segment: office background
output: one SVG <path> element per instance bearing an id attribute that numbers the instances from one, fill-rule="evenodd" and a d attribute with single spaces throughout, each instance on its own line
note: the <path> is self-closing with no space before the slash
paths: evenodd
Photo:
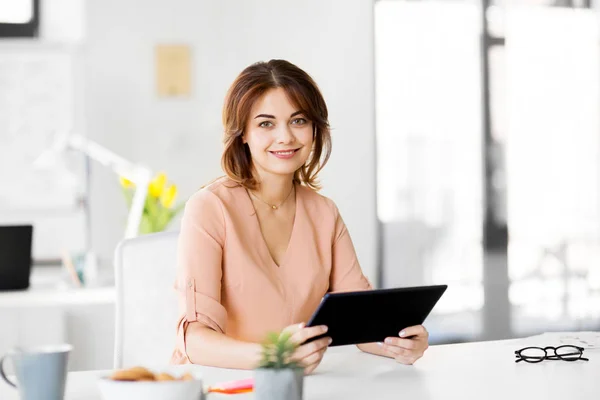
<path id="1" fill-rule="evenodd" d="M 110 284 L 114 249 L 123 236 L 127 209 L 114 172 L 76 155 L 69 160 L 70 177 L 63 172 L 30 170 L 31 160 L 50 143 L 57 132 L 73 129 L 128 159 L 168 173 L 184 199 L 220 173 L 221 110 L 224 93 L 237 74 L 251 62 L 279 57 L 292 61 L 315 77 L 329 105 L 334 154 L 322 175 L 323 193 L 336 201 L 353 238 L 364 273 L 380 287 L 446 283 L 451 287 L 428 322 L 434 343 L 498 339 L 558 330 L 600 329 L 600 167 L 599 163 L 600 53 L 598 2 L 557 0 L 487 1 L 367 0 L 247 1 L 116 1 L 40 0 L 39 37 L 0 39 L 0 94 L 2 114 L 0 224 L 32 221 L 37 229 L 34 243 L 35 273 L 53 270 L 62 249 L 75 253 L 91 248 L 97 256 L 101 273 Z M 52 328 L 50 338 L 80 341 L 86 350 L 75 354 L 75 367 L 104 368 L 111 365 L 112 303 L 93 300 L 48 308 L 30 307 L 27 319 L 15 302 L 2 310 L 7 326 L 20 326 L 6 334 L 8 344 L 43 320 Z M 156 93 L 156 48 L 161 45 L 184 45 L 191 53 L 191 95 L 167 98 Z M 96 331 L 103 339 L 87 340 Z"/>

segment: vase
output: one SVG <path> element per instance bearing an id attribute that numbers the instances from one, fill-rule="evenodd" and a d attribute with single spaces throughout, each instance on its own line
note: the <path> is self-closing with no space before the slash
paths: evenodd
<path id="1" fill-rule="evenodd" d="M 279 369 L 259 368 L 254 371 L 255 378 L 254 387 L 254 392 L 256 400 L 302 400 L 303 396 L 303 388 L 304 370 L 300 368 L 289 368 Z"/>

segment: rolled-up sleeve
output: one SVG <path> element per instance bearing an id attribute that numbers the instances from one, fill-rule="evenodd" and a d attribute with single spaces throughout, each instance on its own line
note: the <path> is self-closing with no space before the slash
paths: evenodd
<path id="1" fill-rule="evenodd" d="M 335 217 L 335 231 L 333 239 L 332 252 L 332 268 L 330 276 L 330 291 L 335 292 L 350 291 L 369 290 L 373 287 L 363 273 L 357 258 L 354 246 L 344 222 L 337 207 L 332 201 L 332 205 Z"/>
<path id="2" fill-rule="evenodd" d="M 177 275 L 175 286 L 178 294 L 180 309 L 180 315 L 177 327 L 177 345 L 171 362 L 177 364 L 190 363 L 186 350 L 185 332 L 189 323 L 198 322 L 209 328 L 222 333 L 226 332 L 227 313 L 221 302 L 222 257 L 225 238 L 225 223 L 223 209 L 220 199 L 208 189 L 203 189 L 192 196 L 187 202 L 181 224 L 177 254 Z"/>

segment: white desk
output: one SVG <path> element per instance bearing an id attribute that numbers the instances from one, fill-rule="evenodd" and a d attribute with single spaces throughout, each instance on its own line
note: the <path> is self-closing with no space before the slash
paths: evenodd
<path id="1" fill-rule="evenodd" d="M 64 282 L 67 277 L 61 268 L 49 267 L 40 267 L 33 270 L 29 289 L 21 291 L 10 291 L 0 292 L 0 350 L 1 354 L 16 346 L 30 346 L 65 342 L 72 343 L 75 348 L 70 366 L 73 370 L 108 368 L 112 367 L 112 354 L 114 343 L 114 311 L 116 300 L 116 290 L 114 286 L 79 288 L 68 288 Z M 109 274 L 105 274 L 107 283 L 111 283 Z"/>
<path id="2" fill-rule="evenodd" d="M 22 291 L 16 291 L 0 292 L 0 308 L 40 307 L 60 306 L 95 305 L 110 304 L 114 305 L 116 301 L 116 291 L 114 286 L 110 287 L 82 288 L 68 288 L 62 289 L 50 287 L 40 288 L 32 288 Z"/>
<path id="3" fill-rule="evenodd" d="M 358 399 L 362 400 L 409 399 L 487 399 L 557 399 L 600 399 L 600 351 L 587 349 L 584 353 L 591 361 L 566 362 L 562 361 L 545 361 L 538 364 L 514 363 L 514 351 L 520 345 L 514 341 L 506 341 L 439 346 L 432 346 L 427 352 L 425 357 L 412 366 L 401 365 L 391 360 L 362 353 L 354 347 L 333 348 L 328 351 L 323 362 L 314 375 L 306 377 L 304 400 Z M 107 371 L 71 372 L 68 379 L 66 400 L 96 400 L 100 398 L 96 386 L 96 379 Z M 251 371 L 224 370 L 197 366 L 180 366 L 201 370 L 207 384 L 250 377 Z M 0 400 L 17 400 L 17 393 L 6 385 L 0 383 Z M 209 395 L 208 400 L 226 398 L 238 400 L 253 399 L 252 394 L 232 396 Z"/>
<path id="4" fill-rule="evenodd" d="M 106 285 L 97 287 L 83 288 L 66 288 L 63 282 L 66 278 L 61 267 L 38 267 L 34 268 L 30 280 L 30 287 L 26 290 L 0 292 L 0 308 L 67 306 L 109 304 L 114 305 L 116 301 L 116 291 L 114 285 Z"/>

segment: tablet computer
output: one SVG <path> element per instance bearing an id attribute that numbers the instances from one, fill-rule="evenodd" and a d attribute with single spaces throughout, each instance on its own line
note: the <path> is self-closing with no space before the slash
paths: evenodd
<path id="1" fill-rule="evenodd" d="M 397 336 L 401 330 L 410 326 L 421 325 L 446 290 L 448 285 L 426 286 L 349 292 L 327 293 L 306 326 L 326 325 L 329 329 L 324 335 L 310 339 L 312 341 L 324 336 L 331 337 L 332 341 L 331 346 L 336 346 L 374 342 L 383 342 L 386 337 Z"/>

